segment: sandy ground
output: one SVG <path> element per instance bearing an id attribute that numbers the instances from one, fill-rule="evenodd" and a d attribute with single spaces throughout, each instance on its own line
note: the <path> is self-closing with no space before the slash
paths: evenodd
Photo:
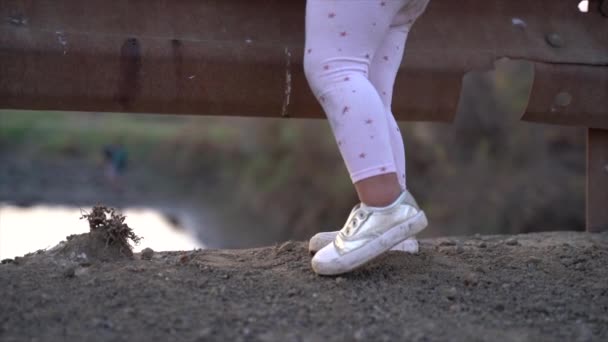
<path id="1" fill-rule="evenodd" d="M 512 236 L 492 236 L 423 240 L 419 255 L 391 252 L 354 273 L 340 277 L 321 277 L 312 273 L 305 243 L 291 242 L 272 247 L 243 250 L 209 250 L 139 254 L 131 258 L 119 257 L 114 261 L 101 261 L 107 253 L 83 255 L 67 241 L 60 254 L 57 250 L 36 253 L 0 264 L 0 341 L 331 341 L 361 340 L 380 341 L 408 340 L 417 341 L 607 341 L 608 336 L 608 234 L 561 232 Z"/>

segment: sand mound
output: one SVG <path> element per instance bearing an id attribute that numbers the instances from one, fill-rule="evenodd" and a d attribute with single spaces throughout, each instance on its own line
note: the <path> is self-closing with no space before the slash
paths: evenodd
<path id="1" fill-rule="evenodd" d="M 129 245 L 122 243 L 116 243 L 108 244 L 105 235 L 101 232 L 92 232 L 84 234 L 67 236 L 67 241 L 62 242 L 47 252 L 55 257 L 66 258 L 74 261 L 83 262 L 95 262 L 99 261 L 104 262 L 118 261 L 132 258 L 133 254 Z"/>

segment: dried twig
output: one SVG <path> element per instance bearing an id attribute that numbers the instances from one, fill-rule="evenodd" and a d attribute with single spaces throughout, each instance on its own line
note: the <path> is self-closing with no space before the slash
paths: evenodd
<path id="1" fill-rule="evenodd" d="M 88 219 L 90 230 L 92 232 L 101 232 L 106 240 L 106 244 L 109 245 L 117 243 L 131 247 L 129 240 L 136 244 L 140 242 L 141 238 L 135 234 L 125 221 L 126 217 L 120 213 L 114 208 L 110 208 L 102 205 L 95 205 L 90 213 L 83 212 L 81 219 Z"/>

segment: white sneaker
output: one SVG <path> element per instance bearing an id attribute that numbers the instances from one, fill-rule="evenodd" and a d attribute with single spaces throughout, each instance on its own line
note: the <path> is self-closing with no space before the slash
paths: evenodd
<path id="1" fill-rule="evenodd" d="M 336 275 L 351 271 L 363 265 L 407 239 L 414 236 L 425 228 L 428 223 L 424 212 L 420 210 L 412 195 L 406 189 L 393 204 L 382 208 L 372 207 L 362 204 L 355 206 L 351 212 L 344 226 L 339 232 L 332 243 L 327 245 L 319 250 L 312 259 L 312 267 L 315 272 L 321 275 Z"/>
<path id="2" fill-rule="evenodd" d="M 309 244 L 308 249 L 311 254 L 315 254 L 319 250 L 328 245 L 334 241 L 339 232 L 340 231 L 331 231 L 329 232 L 321 232 L 316 234 L 309 240 Z M 419 253 L 419 244 L 415 237 L 411 237 L 395 245 L 390 251 L 397 251 L 415 254 Z"/>

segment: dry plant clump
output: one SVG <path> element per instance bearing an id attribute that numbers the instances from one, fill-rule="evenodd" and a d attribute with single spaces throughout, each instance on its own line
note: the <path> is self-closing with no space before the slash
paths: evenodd
<path id="1" fill-rule="evenodd" d="M 90 230 L 93 233 L 101 233 L 104 238 L 107 245 L 117 244 L 127 246 L 130 250 L 132 247 L 128 240 L 131 240 L 134 244 L 138 244 L 142 238 L 136 235 L 133 230 L 125 221 L 126 217 L 114 208 L 108 207 L 101 205 L 95 205 L 90 213 L 83 212 L 81 219 L 88 219 Z"/>

